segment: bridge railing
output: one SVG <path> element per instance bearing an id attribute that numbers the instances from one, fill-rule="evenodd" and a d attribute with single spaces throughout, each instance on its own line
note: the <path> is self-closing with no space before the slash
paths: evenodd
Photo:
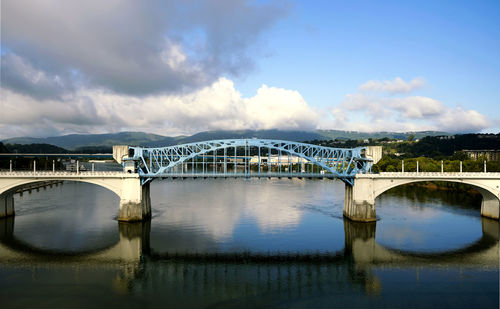
<path id="1" fill-rule="evenodd" d="M 37 172 L 31 171 L 0 171 L 0 177 L 60 177 L 58 176 L 65 177 L 83 177 L 90 176 L 94 177 L 105 176 L 121 176 L 130 175 L 132 174 L 121 171 L 79 171 L 81 172 L 73 171 L 35 171 Z"/>
<path id="2" fill-rule="evenodd" d="M 377 173 L 364 176 L 365 177 L 395 177 L 393 178 L 402 177 L 450 177 L 454 178 L 461 177 L 487 177 L 496 178 L 500 177 L 500 172 L 380 172 L 382 173 Z"/>

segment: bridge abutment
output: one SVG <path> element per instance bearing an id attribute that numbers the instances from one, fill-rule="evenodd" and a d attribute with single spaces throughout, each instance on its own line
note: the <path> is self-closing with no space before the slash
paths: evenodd
<path id="1" fill-rule="evenodd" d="M 123 180 L 122 191 L 118 215 L 118 221 L 128 222 L 141 221 L 147 220 L 151 218 L 151 210 L 150 187 L 149 183 L 141 185 L 139 178 L 129 178 Z"/>
<path id="2" fill-rule="evenodd" d="M 354 182 L 352 186 L 348 184 L 345 185 L 345 194 L 343 215 L 347 218 L 353 221 L 364 222 L 371 222 L 376 221 L 375 200 L 373 196 L 373 182 L 368 179 L 354 179 Z"/>
<path id="3" fill-rule="evenodd" d="M 0 218 L 12 216 L 14 216 L 15 213 L 14 208 L 14 198 L 12 193 L 3 193 L 5 194 L 0 194 Z"/>

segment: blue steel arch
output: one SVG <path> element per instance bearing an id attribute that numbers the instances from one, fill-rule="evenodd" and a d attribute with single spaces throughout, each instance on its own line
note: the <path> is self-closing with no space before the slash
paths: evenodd
<path id="1" fill-rule="evenodd" d="M 357 173 L 361 172 L 365 173 L 369 171 L 372 163 L 372 161 L 364 156 L 365 147 L 349 148 L 337 148 L 327 147 L 303 143 L 279 140 L 255 139 L 225 139 L 199 142 L 172 146 L 155 148 L 129 147 L 130 154 L 129 160 L 133 160 L 137 162 L 137 170 L 141 177 L 146 178 L 152 178 L 168 176 L 174 167 L 182 164 L 187 161 L 202 155 L 222 149 L 244 147 L 249 150 L 249 147 L 259 147 L 259 154 L 261 149 L 271 149 L 305 159 L 313 164 L 318 166 L 330 173 L 329 177 L 339 178 L 349 182 Z M 257 174 L 248 176 L 262 176 L 264 175 Z"/>

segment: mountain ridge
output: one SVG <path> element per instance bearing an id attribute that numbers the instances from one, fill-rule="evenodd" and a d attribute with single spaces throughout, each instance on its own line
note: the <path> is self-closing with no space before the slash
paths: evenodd
<path id="1" fill-rule="evenodd" d="M 73 134 L 41 138 L 27 137 L 20 137 L 5 139 L 1 141 L 6 144 L 50 144 L 70 150 L 83 147 L 107 147 L 122 144 L 137 146 L 151 147 L 168 146 L 179 144 L 220 139 L 247 138 L 277 139 L 281 140 L 300 141 L 341 139 L 355 139 L 384 138 L 407 139 L 411 134 L 416 138 L 421 138 L 425 136 L 448 135 L 452 135 L 450 133 L 435 131 L 409 132 L 402 133 L 394 132 L 380 132 L 368 133 L 352 131 L 332 130 L 301 131 L 297 130 L 293 131 L 287 130 L 219 130 L 201 132 L 188 136 L 164 136 L 156 134 L 141 132 L 127 132 L 96 134 Z"/>

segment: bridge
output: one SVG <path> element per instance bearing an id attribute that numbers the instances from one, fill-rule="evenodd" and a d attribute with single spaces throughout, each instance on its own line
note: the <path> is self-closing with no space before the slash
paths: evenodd
<path id="1" fill-rule="evenodd" d="M 481 211 L 483 216 L 498 220 L 500 209 L 500 173 L 385 173 L 375 174 L 371 173 L 371 166 L 381 158 L 381 147 L 334 148 L 288 141 L 257 139 L 227 139 L 193 143 L 157 148 L 113 146 L 113 158 L 124 166 L 123 172 L 41 172 L 37 171 L 25 172 L 16 171 L 0 172 L 0 217 L 14 215 L 14 202 L 13 195 L 16 189 L 30 183 L 43 181 L 62 180 L 88 182 L 107 188 L 120 197 L 118 221 L 142 221 L 151 218 L 150 182 L 158 178 L 184 179 L 189 178 L 272 177 L 285 178 L 318 178 L 339 179 L 345 183 L 344 216 L 353 221 L 367 222 L 376 221 L 375 200 L 377 196 L 394 187 L 412 182 L 433 181 L 451 181 L 470 185 L 479 191 L 483 197 Z"/>
<path id="2" fill-rule="evenodd" d="M 390 189 L 401 185 L 418 182 L 435 181 L 441 181 L 459 183 L 468 185 L 480 192 L 482 196 L 481 215 L 490 218 L 499 220 L 500 200 L 500 173 L 474 173 L 424 172 L 402 173 L 358 174 L 356 175 L 352 186 L 345 186 L 344 212 L 345 216 L 354 221 L 376 221 L 375 200 L 378 196 Z"/>

